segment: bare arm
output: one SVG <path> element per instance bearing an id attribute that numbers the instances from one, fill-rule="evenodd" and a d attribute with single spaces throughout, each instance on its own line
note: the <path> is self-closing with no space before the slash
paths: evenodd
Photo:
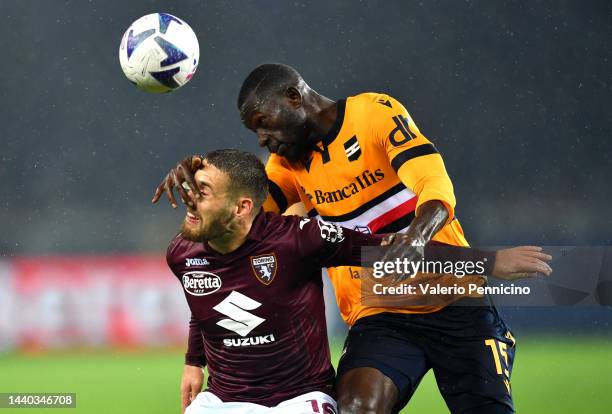
<path id="1" fill-rule="evenodd" d="M 419 207 L 416 216 L 412 221 L 408 230 L 402 237 L 395 238 L 393 244 L 383 258 L 383 261 L 389 261 L 397 259 L 417 262 L 423 259 L 424 251 L 421 247 L 424 247 L 440 229 L 444 226 L 448 219 L 449 215 L 448 210 L 442 202 L 436 200 L 432 200 L 424 203 Z"/>
<path id="2" fill-rule="evenodd" d="M 436 233 L 443 228 L 449 218 L 449 214 L 447 209 L 442 202 L 436 200 L 432 200 L 426 202 L 419 207 L 417 213 L 410 226 L 406 234 L 413 243 L 417 243 L 419 245 L 424 245 L 429 242 Z"/>

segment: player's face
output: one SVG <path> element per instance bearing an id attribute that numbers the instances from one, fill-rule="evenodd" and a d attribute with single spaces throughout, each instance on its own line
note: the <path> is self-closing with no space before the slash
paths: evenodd
<path id="1" fill-rule="evenodd" d="M 271 98 L 263 102 L 258 103 L 254 110 L 247 113 L 243 120 L 246 127 L 256 133 L 258 137 L 259 145 L 268 149 L 271 153 L 275 153 L 292 161 L 299 161 L 305 157 L 307 150 L 308 131 L 306 114 L 303 108 L 294 108 L 285 97 Z"/>
<path id="2" fill-rule="evenodd" d="M 229 191 L 229 180 L 226 174 L 222 172 L 213 166 L 205 163 L 203 169 L 197 171 L 195 175 L 196 182 L 203 196 L 196 200 L 195 206 L 187 206 L 187 213 L 181 228 L 181 232 L 186 239 L 197 242 L 214 240 L 227 235 L 230 231 L 235 216 L 232 202 Z"/>

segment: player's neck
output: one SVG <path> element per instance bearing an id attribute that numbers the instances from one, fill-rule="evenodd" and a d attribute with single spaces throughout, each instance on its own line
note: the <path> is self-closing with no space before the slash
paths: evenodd
<path id="1" fill-rule="evenodd" d="M 249 220 L 236 225 L 237 226 L 223 235 L 213 240 L 209 240 L 208 244 L 212 249 L 221 254 L 228 254 L 238 249 L 245 242 L 253 224 L 253 220 Z"/>
<path id="2" fill-rule="evenodd" d="M 321 137 L 326 136 L 329 131 L 335 123 L 337 116 L 337 104 L 332 100 L 312 90 L 312 95 L 309 100 L 308 107 L 309 114 L 307 123 L 309 128 L 316 136 Z"/>

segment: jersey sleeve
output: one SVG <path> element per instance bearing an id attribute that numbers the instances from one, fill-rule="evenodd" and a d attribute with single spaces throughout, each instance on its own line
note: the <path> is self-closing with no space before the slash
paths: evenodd
<path id="1" fill-rule="evenodd" d="M 206 364 L 206 358 L 204 350 L 204 342 L 201 329 L 198 323 L 192 315 L 189 324 L 188 347 L 185 356 L 185 364 L 193 366 L 204 367 Z"/>
<path id="2" fill-rule="evenodd" d="M 166 251 L 166 261 L 169 268 L 176 277 L 180 279 L 180 276 L 175 269 L 177 264 L 176 253 L 177 255 L 178 246 L 181 240 L 180 233 L 179 233 L 171 240 L 168 247 Z"/>
<path id="3" fill-rule="evenodd" d="M 269 193 L 268 197 L 264 203 L 263 207 L 265 211 L 269 211 L 281 214 L 290 206 L 300 201 L 298 190 L 296 186 L 294 177 L 292 172 L 284 163 L 283 159 L 272 153 L 266 165 L 266 172 L 268 177 Z"/>
<path id="4" fill-rule="evenodd" d="M 378 235 L 366 234 L 344 228 L 335 224 L 329 223 L 319 219 L 311 218 L 300 218 L 298 226 L 298 250 L 303 257 L 312 261 L 321 267 L 329 267 L 353 265 L 358 266 L 361 261 L 361 247 L 368 246 L 379 246 L 384 236 Z"/>
<path id="5" fill-rule="evenodd" d="M 377 145 L 386 152 L 388 159 L 401 181 L 418 196 L 417 208 L 426 201 L 437 200 L 443 203 L 449 212 L 449 223 L 453 218 L 456 201 L 452 183 L 448 175 L 442 158 L 435 146 L 421 133 L 405 108 L 400 102 L 387 95 L 379 95 L 377 101 L 372 104 L 372 117 L 371 132 Z"/>
<path id="6" fill-rule="evenodd" d="M 302 218 L 294 217 L 293 220 L 299 220 L 298 241 L 298 250 L 303 257 L 321 267 L 350 266 L 370 266 L 373 260 L 380 260 L 380 256 L 376 255 L 362 258 L 362 247 L 373 246 L 380 246 L 385 234 L 366 234 L 341 227 L 337 225 L 313 218 Z M 496 252 L 451 245 L 434 241 L 430 241 L 424 248 L 424 260 L 433 262 L 442 261 L 463 264 L 467 262 L 475 263 L 480 262 L 483 266 L 469 273 L 473 275 L 491 275 L 496 261 Z M 378 251 L 381 256 L 384 249 Z"/>
<path id="7" fill-rule="evenodd" d="M 206 365 L 206 359 L 204 351 L 204 342 L 201 329 L 198 323 L 192 315 L 189 324 L 188 344 L 185 356 L 185 364 L 189 365 L 202 367 Z M 178 270 L 177 253 L 181 239 L 180 234 L 178 234 L 170 242 L 166 252 L 166 259 L 168 266 L 174 275 L 180 280 L 180 274 Z"/>

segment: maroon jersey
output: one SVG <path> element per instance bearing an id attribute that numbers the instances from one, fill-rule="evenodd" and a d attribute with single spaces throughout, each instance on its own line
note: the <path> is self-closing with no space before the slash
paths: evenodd
<path id="1" fill-rule="evenodd" d="M 200 360 L 208 366 L 208 390 L 225 402 L 232 401 L 250 402 L 270 406 L 311 391 L 331 392 L 334 376 L 327 338 L 322 285 L 321 268 L 340 265 L 359 265 L 360 246 L 380 244 L 380 236 L 366 235 L 316 220 L 294 216 L 281 216 L 263 212 L 258 214 L 244 244 L 229 254 L 218 254 L 205 243 L 187 241 L 180 234 L 172 240 L 167 252 L 168 264 L 181 283 L 192 314 L 191 328 L 201 330 L 204 354 Z"/>

